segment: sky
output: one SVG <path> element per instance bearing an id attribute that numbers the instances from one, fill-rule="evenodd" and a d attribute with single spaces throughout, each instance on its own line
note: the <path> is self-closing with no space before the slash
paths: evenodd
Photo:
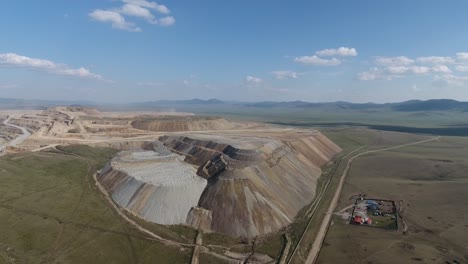
<path id="1" fill-rule="evenodd" d="M 337 101 L 364 102 L 394 102 L 415 99 L 447 98 L 468 101 L 468 1 L 408 0 L 379 1 L 371 0 L 342 1 L 274 0 L 238 0 L 234 1 L 202 0 L 193 1 L 173 0 L 156 1 L 142 0 L 86 0 L 74 1 L 58 0 L 38 1 L 15 0 L 5 2 L 0 9 L 0 97 L 32 99 L 67 100 L 82 100 L 107 103 L 120 103 L 174 99 L 213 98 L 232 101 L 287 101 L 298 100 L 314 102 Z"/>

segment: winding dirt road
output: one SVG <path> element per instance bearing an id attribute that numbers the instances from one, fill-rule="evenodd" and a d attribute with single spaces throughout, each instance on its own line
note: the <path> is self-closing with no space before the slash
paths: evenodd
<path id="1" fill-rule="evenodd" d="M 332 215 L 336 208 L 342 191 L 343 186 L 352 163 L 356 159 L 360 157 L 368 154 L 386 151 L 405 147 L 413 145 L 421 144 L 436 140 L 440 138 L 440 135 L 429 139 L 411 143 L 409 143 L 391 147 L 375 150 L 371 150 L 367 151 L 357 154 L 349 159 L 346 165 L 346 167 L 342 174 L 339 184 L 337 188 L 323 220 L 317 235 L 305 263 L 308 264 L 312 264 L 316 261 L 330 224 Z"/>
<path id="2" fill-rule="evenodd" d="M 13 147 L 19 144 L 31 135 L 31 133 L 25 128 L 12 124 L 9 123 L 10 119 L 11 121 L 12 116 L 9 116 L 6 120 L 2 121 L 5 126 L 8 126 L 16 128 L 21 130 L 22 132 L 22 134 L 14 139 L 2 145 L 0 145 L 0 152 L 1 152 L 8 146 L 13 146 Z"/>

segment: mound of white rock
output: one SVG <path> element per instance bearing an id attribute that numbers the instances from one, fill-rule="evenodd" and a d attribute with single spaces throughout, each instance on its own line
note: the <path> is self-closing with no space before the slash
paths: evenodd
<path id="1" fill-rule="evenodd" d="M 177 224 L 185 224 L 189 212 L 192 207 L 197 206 L 200 197 L 207 184 L 207 180 L 196 175 L 196 168 L 189 164 L 183 161 L 184 156 L 164 151 L 123 151 L 106 166 L 98 177 L 98 179 L 115 202 L 132 213 L 148 221 L 160 224 L 168 225 Z"/>

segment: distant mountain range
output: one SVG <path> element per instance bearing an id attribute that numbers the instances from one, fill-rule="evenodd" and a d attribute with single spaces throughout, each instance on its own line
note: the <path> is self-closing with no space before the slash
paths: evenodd
<path id="1" fill-rule="evenodd" d="M 263 108 L 298 108 L 311 109 L 334 110 L 386 110 L 410 112 L 421 111 L 468 111 L 468 102 L 462 102 L 449 99 L 415 100 L 396 103 L 385 103 L 381 104 L 373 103 L 353 103 L 341 101 L 333 102 L 322 102 L 316 103 L 301 101 L 297 101 L 275 102 L 271 101 L 255 102 L 246 102 L 224 101 L 216 99 L 203 100 L 201 99 L 193 99 L 191 100 L 176 100 L 172 101 L 168 100 L 146 102 L 129 104 L 133 107 L 141 107 L 145 108 L 158 107 L 181 107 L 194 106 L 207 107 L 211 106 L 224 107 L 240 107 Z"/>
<path id="2" fill-rule="evenodd" d="M 341 101 L 333 102 L 322 102 L 316 103 L 300 101 L 272 102 L 274 101 L 252 102 L 247 102 L 225 101 L 214 99 L 202 100 L 204 99 L 178 100 L 164 100 L 122 104 L 103 104 L 87 101 L 36 100 L 0 98 L 0 109 L 44 109 L 52 106 L 65 105 L 79 105 L 97 107 L 106 110 L 160 110 L 177 109 L 178 111 L 200 109 L 208 110 L 211 108 L 246 108 L 261 108 L 265 109 L 272 108 L 287 108 L 312 109 L 328 111 L 338 110 L 375 111 L 397 111 L 406 112 L 429 111 L 459 111 L 468 112 L 468 102 L 462 102 L 449 99 L 413 100 L 397 103 L 386 103 L 382 104 L 372 103 L 353 103 Z"/>

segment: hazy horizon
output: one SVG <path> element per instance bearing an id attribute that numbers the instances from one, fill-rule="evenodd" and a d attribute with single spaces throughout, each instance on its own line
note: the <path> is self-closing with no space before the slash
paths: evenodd
<path id="1" fill-rule="evenodd" d="M 16 98 L 12 98 L 0 97 L 0 99 L 13 100 L 37 101 L 50 102 L 60 102 L 65 104 L 63 105 L 71 104 L 78 104 L 105 105 L 109 105 L 116 104 L 114 105 L 137 104 L 142 103 L 161 102 L 165 101 L 169 102 L 184 101 L 201 100 L 203 101 L 218 100 L 224 103 L 240 104 L 245 103 L 258 103 L 267 102 L 280 103 L 301 102 L 315 104 L 330 104 L 342 102 L 344 103 L 361 104 L 394 104 L 406 102 L 411 101 L 419 101 L 442 100 L 453 100 L 464 103 L 468 101 L 458 100 L 446 98 L 422 99 L 410 99 L 402 101 L 382 102 L 353 102 L 340 100 L 334 101 L 317 101 L 295 100 L 271 100 L 251 101 L 247 100 L 243 101 L 239 100 L 223 100 L 216 98 L 203 98 L 177 99 L 168 99 L 146 100 L 136 101 L 114 102 L 105 102 L 97 100 L 77 100 L 69 99 L 71 100 L 63 99 L 52 100 L 46 99 L 38 99 Z"/>
<path id="2" fill-rule="evenodd" d="M 261 2 L 239 1 L 229 3 L 210 0 L 187 3 L 179 0 L 159 2 L 140 0 L 63 2 L 56 0 L 48 2 L 48 8 L 44 10 L 42 2 L 14 1 L 2 8 L 0 23 L 3 39 L 0 49 L 0 97 L 47 100 L 81 100 L 106 103 L 121 103 L 166 100 L 181 100 L 214 98 L 226 101 L 291 101 L 324 102 L 345 101 L 357 103 L 379 103 L 446 98 L 468 102 L 468 34 L 463 34 L 468 18 L 460 10 L 468 9 L 468 1 L 455 1 L 442 5 L 437 1 L 394 1 L 390 3 L 368 2 L 330 1 L 324 3 L 313 3 L 309 1 L 272 1 L 267 5 Z"/>

